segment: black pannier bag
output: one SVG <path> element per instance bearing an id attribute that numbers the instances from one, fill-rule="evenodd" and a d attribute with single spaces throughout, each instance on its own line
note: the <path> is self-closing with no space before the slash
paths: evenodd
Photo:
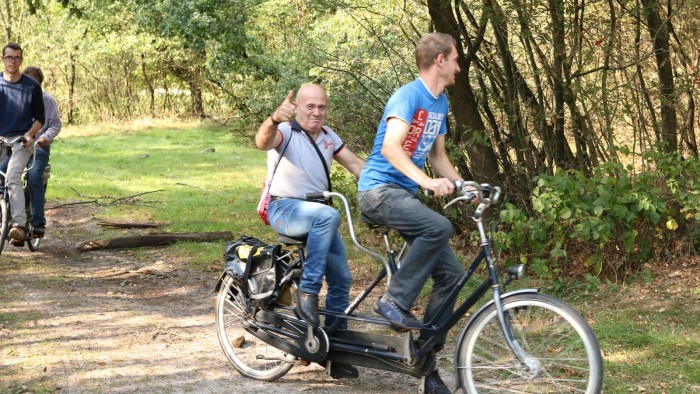
<path id="1" fill-rule="evenodd" d="M 243 236 L 234 242 L 227 242 L 225 253 L 226 272 L 238 282 L 244 295 L 248 296 L 254 306 L 262 306 L 277 298 L 279 294 L 278 279 L 279 268 L 278 261 L 281 255 L 281 245 L 269 245 L 254 237 Z"/>

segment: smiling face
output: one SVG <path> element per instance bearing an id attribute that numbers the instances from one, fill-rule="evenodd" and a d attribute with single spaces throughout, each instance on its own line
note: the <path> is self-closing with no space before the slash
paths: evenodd
<path id="1" fill-rule="evenodd" d="M 321 131 L 327 114 L 328 104 L 328 99 L 324 90 L 319 85 L 303 85 L 297 93 L 296 104 L 296 120 L 303 129 L 313 133 L 317 133 Z"/>
<path id="2" fill-rule="evenodd" d="M 5 48 L 2 58 L 5 72 L 14 75 L 18 74 L 23 60 L 22 55 L 22 51 L 9 48 Z"/>

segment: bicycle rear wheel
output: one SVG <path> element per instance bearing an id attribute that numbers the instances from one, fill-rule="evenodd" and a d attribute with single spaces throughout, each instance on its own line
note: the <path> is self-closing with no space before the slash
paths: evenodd
<path id="1" fill-rule="evenodd" d="M 9 208 L 5 199 L 0 197 L 0 254 L 1 254 L 5 245 L 8 236 L 9 230 Z"/>
<path id="2" fill-rule="evenodd" d="M 495 306 L 491 305 L 475 316 L 462 334 L 456 350 L 457 376 L 460 384 L 467 393 L 515 392 L 520 393 L 599 393 L 602 387 L 603 367 L 598 341 L 586 320 L 572 308 L 563 302 L 544 294 L 513 294 L 502 299 L 503 309 L 514 336 L 527 355 L 528 368 L 523 367 L 505 341 Z"/>
<path id="3" fill-rule="evenodd" d="M 240 290 L 231 277 L 226 276 L 221 285 L 216 301 L 216 322 L 218 338 L 223 351 L 230 362 L 242 375 L 256 380 L 273 381 L 283 376 L 291 369 L 296 358 L 262 341 L 245 330 L 247 309 L 244 298 Z"/>

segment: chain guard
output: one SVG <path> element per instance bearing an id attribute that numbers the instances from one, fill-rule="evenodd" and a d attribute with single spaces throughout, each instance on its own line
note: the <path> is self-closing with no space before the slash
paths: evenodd
<path id="1" fill-rule="evenodd" d="M 317 362 L 323 361 L 327 356 L 329 348 L 329 340 L 326 333 L 318 327 L 313 329 L 314 345 L 311 350 L 306 346 L 308 325 L 306 322 L 293 318 L 293 317 L 272 311 L 260 309 L 254 313 L 254 320 L 248 322 L 251 324 L 245 328 L 248 332 L 267 343 L 281 350 L 306 361 Z"/>

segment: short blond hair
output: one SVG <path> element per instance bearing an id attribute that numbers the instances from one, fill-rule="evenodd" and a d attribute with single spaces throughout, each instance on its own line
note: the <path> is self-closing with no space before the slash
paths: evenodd
<path id="1" fill-rule="evenodd" d="M 438 55 L 442 54 L 446 57 L 450 55 L 454 46 L 456 49 L 456 40 L 451 35 L 443 33 L 428 33 L 423 35 L 416 45 L 415 51 L 416 63 L 419 69 L 422 70 L 430 68 L 433 64 L 435 59 Z"/>

